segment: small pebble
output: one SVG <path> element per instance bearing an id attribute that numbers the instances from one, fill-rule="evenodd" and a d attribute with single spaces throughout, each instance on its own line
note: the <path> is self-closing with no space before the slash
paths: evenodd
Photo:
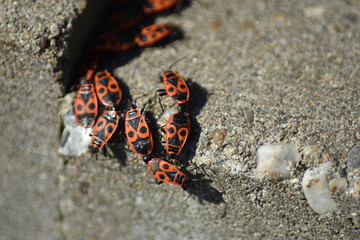
<path id="1" fill-rule="evenodd" d="M 289 168 L 288 164 L 292 161 L 298 161 L 300 157 L 296 146 L 292 144 L 279 144 L 275 145 L 267 145 L 260 147 L 257 151 L 257 171 L 264 174 L 267 177 L 274 180 L 278 180 L 291 177 L 290 176 Z"/>
<path id="2" fill-rule="evenodd" d="M 254 112 L 250 110 L 251 111 L 245 111 L 244 116 L 246 122 L 249 123 L 253 123 L 254 119 Z"/>
<path id="3" fill-rule="evenodd" d="M 360 147 L 353 147 L 348 153 L 346 158 L 347 164 L 348 167 L 354 169 L 360 168 Z"/>
<path id="4" fill-rule="evenodd" d="M 329 181 L 329 187 L 332 193 L 335 193 L 345 191 L 347 188 L 347 182 L 345 178 L 338 176 L 336 176 L 336 177 Z"/>
<path id="5" fill-rule="evenodd" d="M 214 142 L 216 146 L 220 148 L 221 146 L 222 148 L 226 135 L 224 131 L 220 129 L 216 129 L 213 134 L 213 138 L 212 136 Z"/>
<path id="6" fill-rule="evenodd" d="M 92 128 L 84 128 L 76 124 L 75 115 L 68 114 L 64 119 L 65 127 L 61 136 L 60 148 L 58 149 L 58 153 L 63 155 L 74 156 L 80 156 L 88 151 L 88 146 L 91 140 L 90 133 L 92 132 Z"/>
<path id="7" fill-rule="evenodd" d="M 30 38 L 30 37 L 29 33 L 25 32 L 26 33 L 21 34 L 22 39 L 25 40 L 29 40 Z"/>
<path id="8" fill-rule="evenodd" d="M 43 48 L 43 50 L 49 47 L 50 45 L 50 40 L 44 36 L 41 36 L 40 39 L 39 43 L 42 50 Z"/>
<path id="9" fill-rule="evenodd" d="M 331 196 L 330 189 L 325 177 L 326 177 L 327 172 L 331 167 L 331 162 L 327 162 L 315 168 L 311 169 L 311 168 L 307 169 L 302 180 L 302 188 L 306 197 L 307 201 L 312 209 L 318 214 L 324 214 L 329 212 L 333 212 L 338 210 L 338 205 Z"/>

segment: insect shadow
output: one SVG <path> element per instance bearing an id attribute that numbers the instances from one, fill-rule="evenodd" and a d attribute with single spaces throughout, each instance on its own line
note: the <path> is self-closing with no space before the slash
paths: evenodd
<path id="1" fill-rule="evenodd" d="M 223 193 L 211 186 L 212 180 L 204 178 L 204 174 L 194 174 L 196 175 L 187 172 L 187 174 L 192 180 L 189 185 L 185 190 L 187 192 L 192 196 L 192 195 L 196 197 L 202 205 L 204 200 L 205 201 L 216 204 L 226 203 L 223 198 Z"/>
<path id="2" fill-rule="evenodd" d="M 165 153 L 165 149 L 163 145 L 162 137 L 160 133 L 158 123 L 156 118 L 153 112 L 149 111 L 145 111 L 144 114 L 144 116 L 147 122 L 152 134 L 153 138 L 154 147 L 153 148 L 152 156 L 162 157 Z"/>
<path id="3" fill-rule="evenodd" d="M 182 152 L 180 154 L 178 160 L 182 165 L 187 166 L 195 156 L 197 147 L 197 143 L 199 142 L 200 136 L 202 129 L 199 123 L 196 118 L 200 111 L 205 105 L 208 99 L 208 91 L 200 85 L 198 83 L 194 82 L 190 79 L 186 81 L 188 81 L 190 90 L 190 95 L 191 93 L 188 109 L 189 115 L 191 122 L 191 128 L 188 140 L 187 141 Z"/>
<path id="4" fill-rule="evenodd" d="M 186 80 L 189 84 L 191 96 L 188 108 L 189 110 L 189 116 L 191 120 L 192 125 L 189 138 L 185 146 L 183 151 L 180 155 L 178 161 L 187 166 L 195 156 L 197 143 L 199 142 L 200 136 L 202 130 L 201 126 L 197 120 L 196 117 L 208 101 L 208 91 L 199 84 L 195 82 L 190 79 Z M 202 204 L 204 200 L 205 201 L 216 204 L 226 203 L 223 198 L 223 193 L 211 186 L 212 180 L 206 179 L 204 174 L 194 174 L 188 171 L 187 170 L 187 175 L 192 179 L 191 183 L 186 190 L 190 195 L 195 195 Z"/>

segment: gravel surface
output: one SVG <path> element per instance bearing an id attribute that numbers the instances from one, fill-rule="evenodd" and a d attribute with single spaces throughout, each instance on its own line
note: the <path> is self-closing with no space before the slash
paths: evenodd
<path id="1" fill-rule="evenodd" d="M 156 185 L 142 162 L 123 141 L 110 147 L 110 155 L 71 157 L 57 155 L 62 123 L 59 115 L 63 96 L 71 90 L 72 78 L 84 42 L 101 16 L 102 8 L 93 1 L 49 1 L 42 3 L 27 0 L 18 2 L 2 1 L 0 9 L 0 62 L 0 123 L 2 140 L 0 144 L 0 239 L 315 239 L 356 239 L 359 235 L 360 219 L 359 214 L 360 176 L 359 166 L 360 128 L 359 77 L 360 35 L 359 22 L 360 2 L 353 0 L 288 1 L 234 0 L 218 1 L 194 0 L 179 13 L 165 14 L 156 18 L 155 22 L 169 22 L 180 27 L 184 34 L 183 38 L 163 45 L 127 52 L 105 54 L 104 66 L 120 79 L 126 97 L 139 98 L 137 102 L 139 107 L 152 98 L 156 90 L 162 87 L 157 79 L 160 73 L 181 57 L 187 56 L 172 68 L 191 81 L 192 96 L 190 104 L 192 127 L 191 135 L 180 161 L 190 161 L 190 175 L 196 175 L 193 185 L 185 191 L 178 187 L 166 184 Z M 319 215 L 307 203 L 301 184 L 305 171 L 329 160 L 331 165 L 327 178 L 346 177 L 348 189 L 331 194 L 339 207 L 338 211 Z M 301 158 L 289 166 L 290 177 L 279 181 L 270 180 L 257 173 L 257 149 L 264 145 L 290 143 L 297 147 Z M 158 103 L 150 101 L 146 110 L 156 118 L 161 113 Z M 162 98 L 167 114 L 174 109 L 169 99 Z M 159 117 L 158 124 L 164 124 L 166 117 Z"/>

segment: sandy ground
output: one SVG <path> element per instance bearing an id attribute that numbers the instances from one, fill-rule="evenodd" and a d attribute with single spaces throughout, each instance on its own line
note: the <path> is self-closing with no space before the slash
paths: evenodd
<path id="1" fill-rule="evenodd" d="M 43 3 L 27 1 L 1 2 L 0 16 L 0 123 L 2 140 L 0 144 L 0 239 L 286 239 L 350 239 L 355 239 L 360 233 L 359 193 L 354 186 L 358 180 L 351 175 L 359 168 L 357 153 L 350 164 L 348 154 L 360 141 L 359 110 L 360 3 L 354 0 L 290 1 L 232 0 L 220 1 L 198 0 L 183 8 L 180 14 L 170 14 L 157 17 L 155 22 L 169 22 L 180 27 L 184 33 L 184 38 L 163 45 L 130 52 L 105 54 L 104 66 L 120 78 L 126 96 L 134 99 L 145 94 L 138 102 L 139 107 L 152 97 L 161 86 L 157 79 L 160 72 L 180 57 L 187 56 L 172 68 L 193 81 L 190 111 L 193 127 L 181 160 L 191 161 L 188 170 L 199 167 L 190 174 L 201 176 L 187 191 L 172 185 L 154 183 L 142 162 L 123 141 L 114 148 L 117 158 L 102 156 L 65 157 L 58 154 L 62 122 L 59 113 L 66 87 L 72 85 L 70 77 L 81 46 L 101 8 L 92 1 L 87 5 L 81 1 L 47 1 Z M 331 174 L 345 177 L 348 183 L 347 190 L 331 195 L 340 207 L 338 211 L 322 215 L 316 214 L 308 204 L 301 187 L 301 180 L 307 168 L 314 167 L 325 161 L 332 161 Z M 300 153 L 300 160 L 291 166 L 289 179 L 270 181 L 256 173 L 257 149 L 264 144 L 293 143 Z M 146 109 L 157 117 L 160 111 L 157 103 L 152 100 Z M 174 108 L 166 97 L 163 101 L 166 109 Z M 307 159 L 309 146 L 317 146 Z M 160 118 L 158 124 L 164 124 L 164 119 Z"/>

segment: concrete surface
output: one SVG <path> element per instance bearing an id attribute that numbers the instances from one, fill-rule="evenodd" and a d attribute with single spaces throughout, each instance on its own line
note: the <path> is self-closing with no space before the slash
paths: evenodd
<path id="1" fill-rule="evenodd" d="M 70 72 L 76 58 L 70 57 L 74 44 L 74 34 L 87 35 L 86 31 L 73 24 L 86 20 L 81 14 L 89 11 L 89 17 L 95 13 L 85 9 L 86 3 L 78 1 L 48 1 L 43 3 L 31 1 L 1 2 L 0 15 L 0 84 L 1 94 L 0 121 L 2 140 L 0 144 L 0 239 L 315 239 L 356 239 L 359 235 L 359 192 L 349 190 L 332 196 L 340 206 L 339 211 L 319 216 L 309 207 L 301 188 L 301 179 L 306 169 L 326 160 L 333 162 L 333 173 L 347 177 L 350 186 L 354 185 L 346 159 L 348 152 L 359 144 L 360 136 L 359 116 L 360 2 L 353 0 L 290 1 L 232 0 L 223 1 L 195 0 L 180 13 L 157 17 L 156 22 L 170 22 L 179 26 L 184 32 L 184 38 L 159 47 L 147 48 L 140 52 L 109 54 L 105 66 L 120 78 L 126 92 L 135 98 L 145 93 L 149 95 L 138 100 L 140 107 L 161 85 L 157 80 L 158 74 L 181 56 L 189 56 L 172 67 L 186 78 L 192 78 L 192 100 L 190 106 L 193 125 L 192 135 L 181 159 L 191 160 L 187 170 L 200 167 L 190 173 L 199 176 L 187 191 L 166 184 L 156 185 L 147 172 L 141 160 L 123 143 L 117 152 L 118 159 L 101 155 L 76 158 L 57 156 L 61 131 L 60 104 L 70 80 L 63 76 Z M 268 143 L 294 143 L 298 148 L 303 158 L 291 168 L 290 180 L 269 181 L 256 175 L 256 149 Z M 309 162 L 302 151 L 309 145 L 319 146 L 316 159 Z M 147 108 L 157 116 L 159 110 L 157 104 L 152 102 Z M 50 41 L 43 40 L 43 50 L 38 43 L 43 35 Z M 88 3 L 90 9 L 102 9 Z"/>

